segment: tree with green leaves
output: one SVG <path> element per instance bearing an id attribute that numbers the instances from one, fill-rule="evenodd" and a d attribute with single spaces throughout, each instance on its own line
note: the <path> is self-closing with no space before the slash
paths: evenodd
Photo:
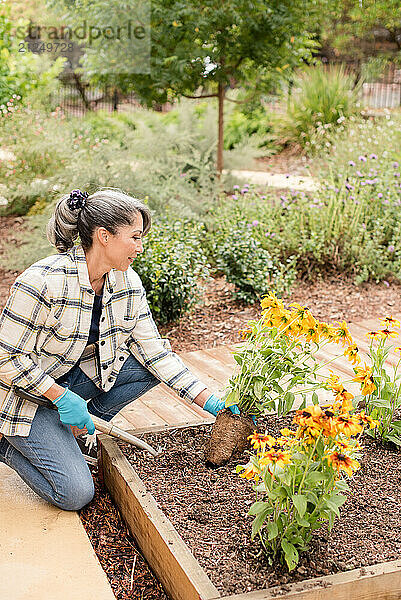
<path id="1" fill-rule="evenodd" d="M 151 41 L 150 54 L 150 72 L 119 72 L 115 65 L 106 72 L 107 61 L 116 58 L 102 39 L 95 40 L 90 48 L 86 48 L 82 63 L 84 71 L 95 82 L 116 84 L 122 90 L 134 90 L 143 102 L 150 106 L 180 97 L 197 98 L 216 98 L 218 102 L 218 125 L 217 168 L 219 174 L 223 167 L 223 141 L 224 101 L 229 99 L 228 90 L 238 87 L 245 88 L 249 95 L 261 94 L 270 84 L 272 72 L 285 74 L 302 62 L 310 59 L 315 48 L 314 32 L 321 2 L 316 0 L 203 0 L 152 0 L 149 24 Z M 91 23 L 111 23 L 123 4 L 125 11 L 125 21 L 130 17 L 127 0 L 77 0 L 74 5 L 69 4 L 69 20 L 74 23 L 91 14 Z M 125 68 L 127 61 L 127 50 L 120 56 Z M 133 15 L 138 12 L 138 5 L 131 0 Z M 61 2 L 49 0 L 53 7 Z"/>

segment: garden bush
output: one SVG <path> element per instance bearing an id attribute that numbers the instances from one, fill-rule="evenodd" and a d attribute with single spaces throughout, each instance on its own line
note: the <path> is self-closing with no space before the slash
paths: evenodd
<path id="1" fill-rule="evenodd" d="M 160 324 L 164 324 L 178 320 L 184 313 L 190 310 L 199 299 L 203 289 L 201 282 L 209 277 L 209 265 L 205 254 L 200 245 L 200 239 L 204 232 L 204 225 L 187 220 L 171 220 L 164 218 L 154 222 L 150 231 L 144 238 L 144 252 L 136 257 L 133 267 L 141 278 L 147 293 L 148 302 L 156 321 Z"/>
<path id="2" fill-rule="evenodd" d="M 253 235 L 246 223 L 238 222 L 230 226 L 223 228 L 213 235 L 212 254 L 215 267 L 226 276 L 227 280 L 235 285 L 234 296 L 246 303 L 253 304 L 265 294 L 274 289 L 280 294 L 289 290 L 295 278 L 295 271 L 290 258 L 284 264 L 272 256 Z"/>
<path id="3" fill-rule="evenodd" d="M 347 74 L 342 66 L 327 68 L 320 66 L 309 67 L 295 78 L 292 96 L 288 103 L 286 116 L 283 121 L 282 128 L 282 133 L 286 139 L 287 143 L 298 144 L 304 149 L 311 153 L 317 152 L 326 141 L 326 132 L 336 128 L 345 118 L 357 113 L 360 109 L 358 100 L 360 91 L 361 81 L 356 86 L 352 75 Z"/>

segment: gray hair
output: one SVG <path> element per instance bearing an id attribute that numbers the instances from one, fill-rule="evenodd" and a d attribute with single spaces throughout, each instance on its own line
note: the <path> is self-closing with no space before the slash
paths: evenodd
<path id="1" fill-rule="evenodd" d="M 58 201 L 53 214 L 47 225 L 47 238 L 57 249 L 61 253 L 66 252 L 74 246 L 74 241 L 79 237 L 83 248 L 87 250 L 92 246 L 95 228 L 102 227 L 108 230 L 111 234 L 115 235 L 119 227 L 133 224 L 135 215 L 141 213 L 143 220 L 143 236 L 147 233 L 151 226 L 151 214 L 149 208 L 139 200 L 128 195 L 116 188 L 102 188 L 91 195 L 87 198 L 84 206 L 79 210 L 71 210 L 66 203 L 70 195 L 65 195 Z"/>

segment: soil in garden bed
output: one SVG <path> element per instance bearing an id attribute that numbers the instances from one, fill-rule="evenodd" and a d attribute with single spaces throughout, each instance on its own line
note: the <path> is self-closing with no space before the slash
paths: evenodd
<path id="1" fill-rule="evenodd" d="M 381 445 L 367 435 L 363 441 L 364 451 L 360 469 L 349 482 L 350 488 L 347 501 L 340 510 L 342 519 L 337 519 L 333 530 L 329 533 L 326 525 L 314 533 L 309 552 L 302 554 L 298 567 L 290 573 L 280 564 L 269 565 L 261 550 L 259 539 L 250 540 L 252 518 L 246 515 L 255 498 L 251 483 L 239 477 L 235 472 L 235 465 L 247 462 L 246 454 L 217 469 L 206 468 L 204 458 L 204 446 L 210 434 L 211 425 L 193 427 L 143 435 L 144 439 L 156 447 L 161 446 L 163 453 L 157 458 L 152 460 L 140 451 L 122 443 L 118 444 L 164 512 L 176 528 L 214 584 L 222 594 L 234 594 L 277 585 L 281 585 L 401 558 L 401 455 L 395 447 Z M 266 421 L 270 433 L 278 432 L 276 417 L 269 417 Z M 280 427 L 284 427 L 284 420 L 280 419 Z"/>

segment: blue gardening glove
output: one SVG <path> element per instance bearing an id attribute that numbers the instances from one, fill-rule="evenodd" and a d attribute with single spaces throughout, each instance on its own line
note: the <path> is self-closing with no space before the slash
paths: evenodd
<path id="1" fill-rule="evenodd" d="M 203 408 L 206 412 L 207 411 L 215 416 L 216 416 L 219 411 L 225 408 L 225 403 L 222 399 L 218 399 L 213 393 L 207 400 Z M 238 405 L 234 405 L 229 407 L 231 411 L 235 414 L 241 414 L 237 406 Z"/>
<path id="2" fill-rule="evenodd" d="M 95 427 L 88 411 L 86 402 L 78 395 L 67 388 L 62 395 L 57 398 L 54 401 L 59 413 L 61 422 L 66 425 L 76 426 L 80 429 L 86 428 L 89 434 L 93 434 L 95 431 Z"/>

